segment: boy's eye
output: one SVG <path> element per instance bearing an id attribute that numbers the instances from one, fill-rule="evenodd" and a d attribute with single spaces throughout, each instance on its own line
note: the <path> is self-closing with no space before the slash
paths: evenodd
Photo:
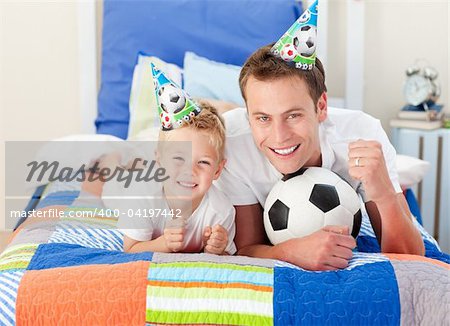
<path id="1" fill-rule="evenodd" d="M 198 164 L 202 164 L 211 165 L 209 161 L 202 160 L 198 162 L 200 163 Z"/>
<path id="2" fill-rule="evenodd" d="M 175 156 L 174 158 L 173 156 L 173 159 L 180 162 L 184 162 L 185 161 L 183 157 L 179 156 Z"/>

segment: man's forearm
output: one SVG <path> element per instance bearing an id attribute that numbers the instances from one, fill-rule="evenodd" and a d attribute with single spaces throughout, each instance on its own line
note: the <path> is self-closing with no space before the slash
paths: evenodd
<path id="1" fill-rule="evenodd" d="M 237 255 L 241 255 L 245 256 L 261 258 L 274 259 L 281 259 L 278 257 L 276 257 L 276 251 L 273 246 L 260 244 L 255 244 L 257 245 L 250 245 L 242 248 L 238 250 Z"/>
<path id="2" fill-rule="evenodd" d="M 382 232 L 381 241 L 381 246 L 382 252 L 400 253 L 409 254 L 424 255 L 424 245 L 420 233 L 411 221 L 411 217 L 409 209 L 402 201 L 402 194 L 397 194 L 390 199 L 376 204 L 381 220 L 381 228 Z"/>

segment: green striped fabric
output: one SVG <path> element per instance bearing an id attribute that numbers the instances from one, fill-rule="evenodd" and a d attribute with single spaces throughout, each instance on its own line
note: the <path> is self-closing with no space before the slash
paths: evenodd
<path id="1" fill-rule="evenodd" d="M 202 298 L 223 299 L 230 299 L 253 300 L 261 302 L 271 302 L 272 298 L 272 292 L 261 292 L 255 297 L 254 290 L 250 289 L 229 288 L 215 289 L 205 287 L 187 288 L 183 288 L 159 286 L 153 286 L 147 289 L 147 295 L 155 297 L 189 298 L 196 299 Z"/>
<path id="2" fill-rule="evenodd" d="M 39 244 L 35 244 L 25 243 L 26 244 L 21 244 L 9 247 L 0 255 L 0 271 L 12 270 L 19 269 L 26 269 L 28 266 Z"/>
<path id="3" fill-rule="evenodd" d="M 271 268 L 256 266 L 246 265 L 242 265 L 227 263 L 220 263 L 220 264 L 212 262 L 196 261 L 198 262 L 179 262 L 163 263 L 159 263 L 153 268 L 163 269 L 168 268 L 166 269 L 179 268 L 183 269 L 188 268 L 207 268 L 222 269 L 240 271 L 256 273 L 260 273 L 269 275 L 273 275 L 273 269 Z"/>
<path id="4" fill-rule="evenodd" d="M 108 214 L 105 209 L 101 209 L 89 207 L 69 207 L 64 211 L 64 215 L 61 219 L 61 221 L 75 221 L 85 223 L 91 225 L 103 225 L 107 227 L 115 228 L 117 223 L 117 218 Z"/>
<path id="5" fill-rule="evenodd" d="M 160 311 L 156 314 L 148 310 L 147 311 L 146 316 L 147 322 L 150 322 L 154 324 L 177 324 L 184 325 L 182 324 L 217 325 L 256 325 L 260 326 L 269 325 L 273 325 L 272 317 L 267 317 L 256 315 L 237 313 L 215 312 L 206 311 L 186 312 L 179 312 L 171 310 L 169 311 Z"/>
<path id="6" fill-rule="evenodd" d="M 150 264 L 148 275 L 146 322 L 152 324 L 182 324 L 247 325 L 273 325 L 273 268 L 255 266 L 196 261 L 196 262 L 154 263 Z"/>

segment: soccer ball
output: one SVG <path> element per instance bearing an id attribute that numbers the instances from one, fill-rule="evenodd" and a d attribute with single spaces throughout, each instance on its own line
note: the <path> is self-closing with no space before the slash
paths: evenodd
<path id="1" fill-rule="evenodd" d="M 161 87 L 158 92 L 159 100 L 162 109 L 167 113 L 174 114 L 179 112 L 185 107 L 186 101 L 185 97 L 182 90 L 173 85 L 169 84 Z"/>
<path id="2" fill-rule="evenodd" d="M 297 55 L 297 51 L 294 46 L 293 44 L 285 44 L 283 48 L 280 53 L 281 58 L 286 61 L 292 61 L 295 57 Z"/>
<path id="3" fill-rule="evenodd" d="M 170 115 L 164 111 L 160 113 L 160 119 L 162 126 L 166 129 L 171 129 L 172 127 L 172 120 L 171 115 Z"/>
<path id="4" fill-rule="evenodd" d="M 297 30 L 293 38 L 294 46 L 298 53 L 305 57 L 310 57 L 315 51 L 316 46 L 317 30 L 316 26 L 310 25 L 306 25 Z"/>
<path id="5" fill-rule="evenodd" d="M 327 225 L 348 225 L 352 235 L 355 239 L 359 232 L 361 221 L 360 201 L 356 192 L 348 183 L 333 172 L 323 168 L 311 167 L 302 169 L 294 176 L 286 180 L 282 179 L 273 187 L 266 200 L 264 210 L 264 224 L 266 232 L 272 244 L 277 244 L 293 238 L 306 236 L 318 230 Z"/>

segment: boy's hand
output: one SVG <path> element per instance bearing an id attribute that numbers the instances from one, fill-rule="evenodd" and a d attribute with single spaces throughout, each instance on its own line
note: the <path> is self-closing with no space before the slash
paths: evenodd
<path id="1" fill-rule="evenodd" d="M 166 228 L 163 235 L 165 242 L 167 248 L 172 252 L 177 252 L 183 249 L 183 245 L 185 229 L 183 228 Z"/>
<path id="2" fill-rule="evenodd" d="M 225 228 L 218 224 L 212 228 L 209 226 L 205 227 L 203 237 L 203 243 L 205 244 L 204 251 L 206 253 L 216 254 L 220 255 L 224 253 L 228 242 L 228 236 L 227 232 Z"/>

